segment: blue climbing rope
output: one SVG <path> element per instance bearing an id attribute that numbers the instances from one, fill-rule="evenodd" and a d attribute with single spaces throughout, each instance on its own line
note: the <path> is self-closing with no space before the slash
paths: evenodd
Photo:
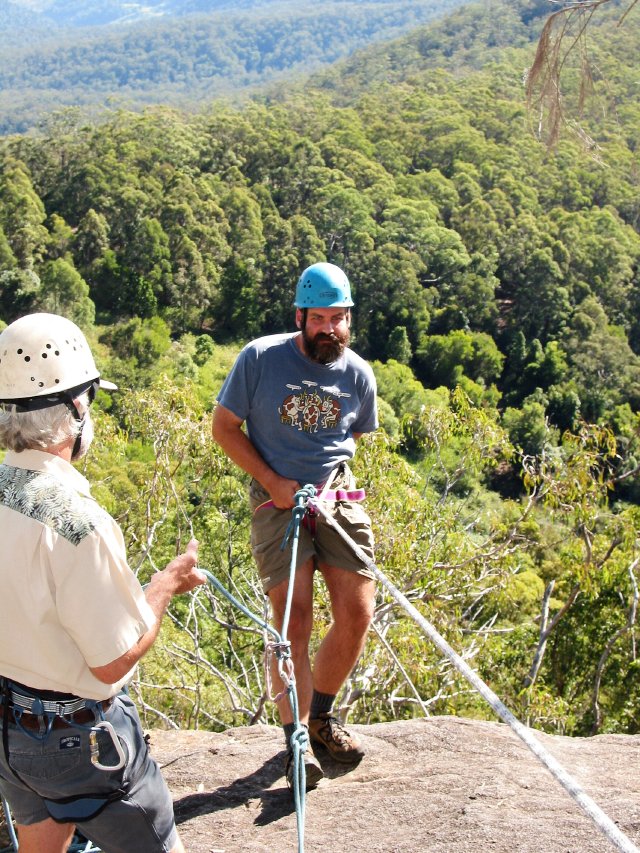
<path id="1" fill-rule="evenodd" d="M 284 549 L 289 541 L 291 542 L 291 555 L 289 581 L 282 626 L 280 632 L 251 611 L 230 592 L 223 585 L 212 573 L 199 567 L 214 588 L 228 599 L 232 604 L 274 638 L 269 648 L 275 653 L 278 663 L 278 673 L 283 683 L 291 708 L 294 725 L 294 730 L 290 742 L 293 758 L 293 791 L 296 816 L 298 840 L 298 853 L 304 853 L 304 840 L 306 776 L 304 754 L 309 746 L 308 728 L 300 723 L 297 695 L 295 687 L 295 676 L 291 660 L 291 646 L 286 637 L 290 618 L 296 567 L 300 528 L 306 512 L 308 501 L 316 495 L 316 488 L 312 485 L 307 485 L 296 492 L 291 521 L 284 536 L 281 548 Z"/>
<path id="2" fill-rule="evenodd" d="M 9 837 L 10 845 L 9 847 L 5 847 L 0 850 L 0 853 L 11 853 L 18 850 L 18 842 L 13 823 L 9 806 L 5 799 L 3 797 L 1 800 L 3 810 L 5 815 L 7 831 Z"/>

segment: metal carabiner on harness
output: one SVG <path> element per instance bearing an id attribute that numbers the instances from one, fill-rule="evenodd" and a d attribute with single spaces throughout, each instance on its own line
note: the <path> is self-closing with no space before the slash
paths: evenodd
<path id="1" fill-rule="evenodd" d="M 115 771 L 124 767 L 127 758 L 116 732 L 112 724 L 106 720 L 102 720 L 97 722 L 91 727 L 89 737 L 91 762 L 97 769 L 105 771 Z M 99 730 L 105 730 L 109 735 L 118 755 L 118 763 L 111 765 L 105 765 L 100 762 L 100 754 L 97 734 Z"/>

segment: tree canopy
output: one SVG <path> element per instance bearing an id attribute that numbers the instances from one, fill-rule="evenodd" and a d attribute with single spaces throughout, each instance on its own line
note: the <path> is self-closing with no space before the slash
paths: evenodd
<path id="1" fill-rule="evenodd" d="M 40 132 L 0 139 L 0 317 L 5 324 L 29 310 L 61 311 L 84 327 L 106 372 L 124 393 L 99 396 L 99 440 L 86 464 L 98 497 L 122 524 L 133 565 L 143 578 L 195 530 L 209 565 L 255 606 L 261 606 L 247 542 L 248 520 L 243 477 L 209 441 L 212 402 L 235 355 L 247 338 L 293 328 L 292 297 L 297 276 L 311 261 L 330 260 L 347 270 L 354 292 L 353 347 L 372 362 L 379 382 L 381 430 L 363 441 L 356 460 L 358 478 L 369 491 L 380 564 L 531 724 L 569 733 L 640 730 L 634 637 L 637 602 L 640 395 L 638 117 L 635 101 L 636 51 L 632 36 L 613 42 L 608 17 L 590 31 L 616 100 L 616 112 L 589 113 L 603 146 L 598 158 L 590 157 L 579 139 L 567 136 L 550 152 L 532 134 L 521 80 L 541 24 L 541 3 L 461 9 L 452 19 L 344 62 L 315 82 L 235 107 L 218 101 L 189 116 L 167 106 L 137 112 L 119 111 L 97 124 L 64 112 Z M 220 726 L 266 714 L 259 654 L 262 639 L 206 593 L 173 607 L 162 645 L 144 663 L 138 685 L 145 712 L 169 723 Z M 389 601 L 378 602 L 375 638 L 339 701 L 365 721 L 436 711 L 481 714 L 479 705 L 431 649 L 418 653 L 415 633 Z M 637 22 L 629 16 L 624 32 L 637 36 Z"/>

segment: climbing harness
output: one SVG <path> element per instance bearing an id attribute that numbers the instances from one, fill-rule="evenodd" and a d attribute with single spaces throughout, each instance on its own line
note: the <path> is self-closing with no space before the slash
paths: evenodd
<path id="1" fill-rule="evenodd" d="M 352 502 L 360 502 L 365 499 L 366 493 L 364 489 L 360 489 L 346 490 L 342 489 L 330 490 L 321 492 L 314 501 L 307 506 L 307 511 L 315 506 L 315 501 L 323 500 L 329 502 L 347 501 Z M 265 508 L 275 506 L 274 501 L 270 500 L 259 505 L 255 511 Z M 308 486 L 304 488 L 315 488 Z"/>
<path id="2" fill-rule="evenodd" d="M 49 698 L 44 693 L 44 698 L 28 688 L 15 682 L 2 678 L 0 682 L 1 689 L 0 702 L 4 707 L 4 716 L 6 721 L 10 712 L 16 725 L 23 734 L 38 742 L 46 740 L 53 729 L 68 727 L 89 730 L 96 748 L 92 755 L 92 763 L 99 769 L 107 771 L 121 770 L 126 761 L 126 756 L 112 724 L 104 719 L 104 711 L 108 709 L 112 700 L 98 701 L 76 697 L 57 699 Z M 97 749 L 96 732 L 105 730 L 110 737 L 119 758 L 115 765 L 104 765 L 100 763 Z M 8 726 L 3 727 L 3 746 L 8 764 Z"/>
<path id="3" fill-rule="evenodd" d="M 3 720 L 2 743 L 6 762 L 16 777 L 22 784 L 31 789 L 30 785 L 11 767 L 9 759 L 8 724 L 11 715 L 16 726 L 23 734 L 40 743 L 44 742 L 54 730 L 64 727 L 89 730 L 90 751 L 92 764 L 100 770 L 112 771 L 121 769 L 126 762 L 126 756 L 119 739 L 111 723 L 104 719 L 104 712 L 111 703 L 111 699 L 103 702 L 72 696 L 56 696 L 52 693 L 39 694 L 19 683 L 0 677 L 0 702 Z M 122 797 L 124 791 L 119 790 L 109 795 L 102 794 L 68 797 L 57 800 L 42 798 L 53 820 L 65 823 L 75 823 L 95 817 L 111 802 Z M 118 759 L 114 765 L 101 764 L 96 734 L 100 731 L 105 731 L 113 743 Z M 18 850 L 18 840 L 13 826 L 9 804 L 2 798 L 11 847 L 1 849 L 0 853 Z M 70 853 L 87 853 L 101 850 L 89 841 L 76 835 L 69 848 Z"/>
<path id="4" fill-rule="evenodd" d="M 353 540 L 321 506 L 310 497 L 309 501 L 317 512 L 329 523 L 389 592 L 393 598 L 411 617 L 431 640 L 490 705 L 499 717 L 509 725 L 512 729 L 546 767 L 615 847 L 624 853 L 640 853 L 639 849 L 583 790 L 578 784 L 532 734 L 530 730 L 516 718 L 488 686 L 453 649 L 442 636 L 392 583 L 376 565 Z"/>
<path id="5" fill-rule="evenodd" d="M 315 500 L 323 500 L 329 502 L 347 501 L 354 502 L 358 502 L 363 501 L 366 495 L 363 489 L 346 490 L 342 489 L 323 491 Z M 316 523 L 317 513 L 315 507 L 315 502 L 308 501 L 301 523 L 308 530 L 313 538 L 316 534 Z M 257 506 L 255 512 L 262 509 L 275 506 L 274 501 L 270 500 Z M 290 524 L 285 539 L 289 537 L 293 528 Z M 305 489 L 313 488 L 315 492 L 315 487 L 306 485 Z"/>

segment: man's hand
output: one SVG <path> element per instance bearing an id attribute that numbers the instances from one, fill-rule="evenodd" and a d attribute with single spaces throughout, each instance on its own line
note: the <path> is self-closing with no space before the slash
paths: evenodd
<path id="1" fill-rule="evenodd" d="M 268 492 L 275 506 L 279 509 L 291 509 L 295 503 L 294 496 L 301 486 L 298 482 L 280 476 L 263 460 L 242 429 L 243 421 L 219 403 L 214 410 L 212 426 L 213 437 L 229 457 L 241 468 L 260 483 Z"/>
<path id="2" fill-rule="evenodd" d="M 276 508 L 281 509 L 291 509 L 295 504 L 295 494 L 301 487 L 297 481 L 288 479 L 275 475 L 272 482 L 270 479 L 267 489 Z"/>
<path id="3" fill-rule="evenodd" d="M 164 571 L 168 575 L 172 576 L 173 584 L 172 582 L 173 595 L 189 592 L 197 586 L 208 582 L 206 577 L 197 567 L 199 542 L 193 538 L 188 544 L 185 552 L 174 558 L 166 567 Z"/>

